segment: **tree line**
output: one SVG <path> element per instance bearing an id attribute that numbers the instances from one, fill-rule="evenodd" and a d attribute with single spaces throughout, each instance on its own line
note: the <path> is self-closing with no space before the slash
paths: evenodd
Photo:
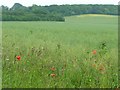
<path id="1" fill-rule="evenodd" d="M 86 14 L 101 14 L 114 15 L 118 15 L 118 5 L 102 5 L 94 4 L 96 5 L 89 4 L 85 5 L 87 4 L 82 4 L 78 5 L 80 4 L 69 5 L 65 4 L 67 5 L 57 5 L 43 6 L 39 6 L 34 4 L 34 5 L 27 7 L 24 6 L 19 3 L 15 3 L 11 8 L 6 7 L 8 6 L 3 6 L 3 5 L 1 6 L 2 10 L 2 18 L 0 18 L 0 20 L 5 21 L 65 21 L 65 16 L 77 15 Z"/>

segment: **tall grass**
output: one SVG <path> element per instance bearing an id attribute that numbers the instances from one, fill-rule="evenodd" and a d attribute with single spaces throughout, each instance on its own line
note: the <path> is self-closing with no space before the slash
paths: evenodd
<path id="1" fill-rule="evenodd" d="M 2 81 L 3 88 L 14 87 L 21 88 L 49 88 L 47 87 L 58 88 L 91 88 L 89 87 L 96 88 L 115 88 L 119 86 L 118 83 L 118 51 L 117 53 L 118 48 L 117 44 L 118 40 L 117 35 L 117 17 L 110 17 L 112 18 L 104 17 L 93 17 L 89 16 L 85 17 L 79 17 L 75 16 L 73 17 L 66 17 L 66 22 L 3 22 L 3 52 L 2 56 L 3 62 L 2 61 L 3 67 L 3 83 Z M 20 62 L 15 57 L 19 55 L 21 58 Z M 97 51 L 94 55 L 93 50 Z M 52 67 L 56 70 L 51 70 Z"/>

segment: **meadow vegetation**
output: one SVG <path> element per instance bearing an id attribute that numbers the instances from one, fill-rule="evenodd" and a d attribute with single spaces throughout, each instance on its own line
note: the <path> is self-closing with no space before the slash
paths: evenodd
<path id="1" fill-rule="evenodd" d="M 89 87 L 96 88 L 116 88 L 119 86 L 118 83 L 118 29 L 117 16 L 103 16 L 82 15 L 76 16 L 65 17 L 65 22 L 38 21 L 26 22 L 16 22 L 18 21 L 12 22 L 13 21 L 7 22 L 3 21 L 2 40 L 2 61 L 3 71 L 2 80 L 3 78 L 2 84 L 3 88 L 91 88 Z"/>

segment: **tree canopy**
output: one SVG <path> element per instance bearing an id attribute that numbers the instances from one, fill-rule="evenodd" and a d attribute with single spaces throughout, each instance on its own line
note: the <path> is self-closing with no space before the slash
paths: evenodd
<path id="1" fill-rule="evenodd" d="M 55 5 L 45 6 L 41 6 L 35 5 L 35 4 L 29 7 L 26 7 L 18 3 L 16 3 L 10 8 L 9 8 L 6 6 L 1 6 L 2 8 L 2 19 L 0 19 L 0 20 L 5 21 L 65 21 L 64 16 L 78 15 L 85 14 L 101 14 L 114 15 L 118 15 L 118 5 L 100 5 L 96 4 L 92 5 L 93 4 L 88 4 L 86 5 L 82 4 L 66 5 L 68 4 L 64 5 Z"/>

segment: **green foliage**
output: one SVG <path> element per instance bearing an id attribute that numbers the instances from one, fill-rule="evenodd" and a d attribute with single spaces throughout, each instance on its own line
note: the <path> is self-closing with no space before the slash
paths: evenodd
<path id="1" fill-rule="evenodd" d="M 7 7 L 2 6 L 3 14 L 2 12 L 3 15 L 2 20 L 5 21 L 65 21 L 65 20 L 61 15 L 57 14 L 54 13 L 54 16 L 51 12 L 50 14 L 49 11 L 45 8 L 40 6 L 34 5 L 31 7 L 27 7 L 20 5 L 22 4 L 16 3 L 15 3 L 12 8 L 8 9 Z"/>
<path id="2" fill-rule="evenodd" d="M 3 15 L 2 20 L 5 21 L 65 21 L 64 16 L 78 15 L 85 14 L 105 14 L 114 15 L 118 15 L 117 5 L 88 5 L 90 4 L 86 5 L 58 5 L 42 6 L 35 5 L 28 7 L 26 7 L 18 3 L 15 3 L 12 8 L 9 8 L 5 6 L 2 6 Z"/>
<path id="3" fill-rule="evenodd" d="M 118 78 L 118 49 L 117 45 L 118 39 L 117 34 L 118 36 L 118 26 L 117 17 L 113 16 L 105 15 L 100 15 L 96 16 L 92 15 L 82 15 L 76 16 L 66 17 L 66 22 L 47 22 L 42 21 L 38 22 L 3 22 L 2 49 L 2 67 L 3 71 L 2 76 L 2 87 L 5 88 L 115 88 L 119 87 Z M 19 62 L 16 58 L 17 54 L 21 56 L 21 60 Z M 55 67 L 55 71 L 51 71 L 51 67 Z M 96 50 L 96 54 L 91 53 L 94 50 Z M 55 74 L 57 76 L 52 77 L 51 74 Z"/>

